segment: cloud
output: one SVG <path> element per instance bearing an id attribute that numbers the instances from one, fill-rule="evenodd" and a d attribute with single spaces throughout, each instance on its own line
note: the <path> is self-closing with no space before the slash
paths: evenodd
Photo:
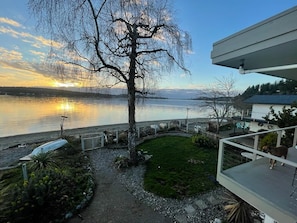
<path id="1" fill-rule="evenodd" d="M 16 61 L 22 60 L 22 58 L 23 58 L 21 53 L 17 51 L 13 50 L 8 50 L 4 48 L 0 47 L 0 58 L 5 59 L 7 61 L 14 61 L 18 60 Z"/>
<path id="2" fill-rule="evenodd" d="M 40 48 L 46 46 L 50 46 L 58 49 L 62 47 L 62 44 L 58 42 L 48 39 L 45 38 L 41 36 L 36 36 L 26 32 L 20 32 L 8 27 L 0 26 L 0 33 L 6 34 L 11 36 L 15 38 L 21 39 L 24 42 L 29 43 L 36 48 Z"/>
<path id="3" fill-rule="evenodd" d="M 48 39 L 45 38 L 41 36 L 32 36 L 32 37 L 36 42 L 37 43 L 41 44 L 43 46 L 51 46 L 55 48 L 61 48 L 62 46 L 62 44 L 58 42 Z"/>
<path id="4" fill-rule="evenodd" d="M 209 85 L 207 84 L 192 84 L 194 83 L 190 84 L 187 86 L 187 89 L 209 89 Z"/>
<path id="5" fill-rule="evenodd" d="M 180 76 L 181 78 L 185 78 L 189 76 L 189 75 L 185 73 L 181 73 Z"/>
<path id="6" fill-rule="evenodd" d="M 30 62 L 23 60 L 21 56 L 16 52 L 4 50 L 3 48 L 0 48 L 0 81 L 1 85 L 6 86 L 15 86 L 17 83 L 17 86 L 38 86 L 34 84 L 37 83 L 39 78 L 43 82 L 43 86 L 53 85 L 54 80 L 58 81 L 62 81 L 66 80 L 71 83 L 71 81 L 80 83 L 86 81 L 86 73 L 81 73 L 81 75 L 74 73 L 68 73 L 72 70 L 68 68 L 66 64 L 66 70 L 67 70 L 65 74 L 61 74 L 56 70 L 52 67 L 45 63 L 35 62 Z M 6 55 L 10 54 L 15 56 L 11 56 L 10 60 L 5 60 L 1 57 L 2 53 Z M 45 79 L 48 82 L 45 85 Z M 19 84 L 22 83 L 23 85 Z"/>
<path id="7" fill-rule="evenodd" d="M 2 86 L 50 86 L 53 81 L 52 79 L 48 78 L 36 73 L 28 71 L 22 70 L 14 70 L 13 74 L 9 71 L 11 70 L 1 69 L 0 67 L 0 82 Z"/>
<path id="8" fill-rule="evenodd" d="M 32 54 L 40 57 L 41 58 L 45 58 L 46 57 L 46 53 L 38 51 L 33 50 L 29 50 Z"/>
<path id="9" fill-rule="evenodd" d="M 47 69 L 48 68 L 40 63 L 34 62 L 29 62 L 25 60 L 24 59 L 22 53 L 18 51 L 14 50 L 8 50 L 2 47 L 0 47 L 0 71 L 3 70 L 9 70 L 7 76 L 16 72 L 25 72 L 36 73 L 40 75 L 49 76 L 53 74 Z M 44 57 L 44 53 L 39 52 L 31 50 L 30 52 L 40 57 Z"/>
<path id="10" fill-rule="evenodd" d="M 8 18 L 0 17 L 0 23 L 2 23 L 17 27 L 21 27 L 21 24 L 13 20 Z"/>
<path id="11" fill-rule="evenodd" d="M 35 35 L 29 31 L 24 31 L 26 27 L 24 27 L 19 23 L 7 18 L 0 17 L 0 36 L 10 41 L 2 41 L 0 48 L 0 84 L 6 86 L 36 86 L 42 83 L 43 86 L 50 85 L 53 80 L 59 78 L 56 72 L 49 68 L 44 61 L 47 57 L 46 50 L 47 52 L 49 47 L 60 49 L 63 47 L 61 43 L 48 39 L 42 36 Z"/>
<path id="12" fill-rule="evenodd" d="M 189 55 L 194 55 L 196 53 L 194 51 L 187 49 L 189 50 L 185 50 L 185 53 Z"/>
<path id="13" fill-rule="evenodd" d="M 5 60 L 0 60 L 0 81 L 1 85 L 6 86 L 48 86 L 50 83 L 52 79 L 48 77 L 37 71 L 36 70 L 32 64 L 22 60 L 11 60 L 3 61 Z"/>

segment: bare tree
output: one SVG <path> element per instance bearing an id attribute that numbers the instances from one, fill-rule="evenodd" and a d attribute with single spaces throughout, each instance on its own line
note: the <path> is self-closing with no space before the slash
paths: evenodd
<path id="1" fill-rule="evenodd" d="M 97 82 L 106 86 L 112 86 L 123 83 L 126 87 L 128 94 L 128 121 L 129 125 L 128 136 L 128 146 L 131 161 L 136 163 L 137 157 L 135 148 L 136 134 L 135 107 L 135 97 L 136 93 L 146 94 L 147 84 L 151 80 L 160 77 L 162 73 L 169 72 L 175 67 L 189 73 L 184 65 L 183 54 L 191 49 L 191 39 L 188 34 L 180 30 L 172 18 L 173 14 L 168 0 L 45 0 L 29 0 L 29 7 L 38 19 L 40 28 L 44 28 L 50 33 L 53 40 L 64 45 L 60 52 L 51 52 L 51 56 L 57 61 L 63 61 L 67 68 L 73 67 L 80 72 L 79 78 L 89 77 Z"/>
<path id="2" fill-rule="evenodd" d="M 235 81 L 232 75 L 231 75 L 227 77 L 223 77 L 222 79 L 217 79 L 216 83 L 212 86 L 211 87 L 207 94 L 204 106 L 211 110 L 210 117 L 211 118 L 212 118 L 216 120 L 216 132 L 219 133 L 219 129 L 222 125 L 225 120 L 232 115 L 231 112 L 233 108 L 233 105 L 232 100 L 234 96 L 235 92 Z"/>

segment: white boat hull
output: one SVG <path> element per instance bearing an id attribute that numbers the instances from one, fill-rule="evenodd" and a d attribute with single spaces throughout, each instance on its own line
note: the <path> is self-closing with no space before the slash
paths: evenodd
<path id="1" fill-rule="evenodd" d="M 37 147 L 28 155 L 21 158 L 20 157 L 20 161 L 29 161 L 33 158 L 32 157 L 37 155 L 41 153 L 47 153 L 47 152 L 55 150 L 60 148 L 66 144 L 68 143 L 68 141 L 64 139 L 59 139 L 57 140 L 48 142 Z"/>

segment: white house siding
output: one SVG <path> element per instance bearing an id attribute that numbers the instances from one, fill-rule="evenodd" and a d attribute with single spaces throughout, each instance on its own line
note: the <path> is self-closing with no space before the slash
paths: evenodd
<path id="1" fill-rule="evenodd" d="M 263 116 L 264 117 L 268 114 L 270 113 L 270 107 L 273 106 L 273 110 L 274 108 L 275 112 L 282 111 L 284 105 L 280 105 L 264 104 L 253 104 L 252 112 L 251 117 L 253 119 L 264 120 Z M 288 104 L 287 107 L 290 107 Z M 271 119 L 271 116 L 270 117 Z"/>
<path id="2" fill-rule="evenodd" d="M 253 104 L 251 118 L 253 119 L 260 120 L 264 120 L 263 116 L 264 117 L 268 114 L 270 114 L 270 107 L 272 106 L 276 113 L 279 111 L 282 111 L 284 105 L 280 105 L 264 104 Z M 278 126 L 270 124 L 271 123 L 260 123 L 256 121 L 251 121 L 249 125 L 249 131 L 254 132 L 256 132 L 260 130 L 270 130 L 274 129 L 279 127 Z M 271 118 L 271 114 L 269 117 Z M 289 105 L 286 106 L 289 107 Z"/>

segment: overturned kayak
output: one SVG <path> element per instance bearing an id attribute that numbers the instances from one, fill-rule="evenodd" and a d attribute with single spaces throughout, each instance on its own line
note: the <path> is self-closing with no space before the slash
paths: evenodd
<path id="1" fill-rule="evenodd" d="M 37 155 L 41 153 L 47 153 L 47 152 L 55 150 L 62 147 L 63 146 L 68 143 L 68 141 L 64 139 L 59 139 L 57 140 L 48 142 L 37 147 L 28 155 L 21 158 L 20 157 L 20 161 L 28 161 L 32 159 L 32 157 Z"/>

